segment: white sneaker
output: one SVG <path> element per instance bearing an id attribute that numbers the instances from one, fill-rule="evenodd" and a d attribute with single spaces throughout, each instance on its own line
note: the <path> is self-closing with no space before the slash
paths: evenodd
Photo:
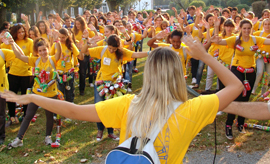
<path id="1" fill-rule="evenodd" d="M 192 83 L 190 84 L 196 84 L 197 80 L 196 82 L 196 78 L 192 78 Z"/>
<path id="2" fill-rule="evenodd" d="M 22 140 L 17 137 L 8 145 L 8 147 L 13 148 L 19 147 L 23 146 L 23 140 Z"/>
<path id="3" fill-rule="evenodd" d="M 219 116 L 223 114 L 223 113 L 224 112 L 220 111 L 218 112 L 217 112 L 216 116 Z"/>
<path id="4" fill-rule="evenodd" d="M 127 88 L 127 92 L 132 92 L 131 88 Z"/>
<path id="5" fill-rule="evenodd" d="M 90 83 L 90 87 L 94 87 L 94 84 L 92 83 Z"/>
<path id="6" fill-rule="evenodd" d="M 46 136 L 44 142 L 46 145 L 51 145 L 52 143 L 51 136 Z"/>

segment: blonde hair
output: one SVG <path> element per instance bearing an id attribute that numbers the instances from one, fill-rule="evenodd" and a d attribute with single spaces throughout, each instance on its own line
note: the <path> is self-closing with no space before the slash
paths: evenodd
<path id="1" fill-rule="evenodd" d="M 139 137 L 138 142 L 140 145 L 137 153 L 140 153 L 145 145 L 150 133 L 154 130 L 158 130 L 161 131 L 163 124 L 167 122 L 167 118 L 170 111 L 175 112 L 172 106 L 172 102 L 176 101 L 180 101 L 185 102 L 187 99 L 187 95 L 186 84 L 180 58 L 174 51 L 169 48 L 156 48 L 148 57 L 145 66 L 144 70 L 143 85 L 141 92 L 132 100 L 131 104 L 127 113 L 127 117 L 126 138 L 127 139 L 131 133 L 135 136 Z M 159 129 L 153 129 L 154 125 L 158 125 Z"/>

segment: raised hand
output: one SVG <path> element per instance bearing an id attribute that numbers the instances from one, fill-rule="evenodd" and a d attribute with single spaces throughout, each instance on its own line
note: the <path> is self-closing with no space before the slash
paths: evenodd
<path id="1" fill-rule="evenodd" d="M 184 20 L 182 19 L 183 17 L 182 18 L 180 14 L 179 13 L 178 19 L 178 23 L 183 24 Z"/>
<path id="2" fill-rule="evenodd" d="M 28 17 L 24 14 L 22 12 L 21 16 L 21 20 L 22 18 L 26 23 L 28 21 Z"/>
<path id="3" fill-rule="evenodd" d="M 203 24 L 206 29 L 210 29 L 210 26 L 208 22 L 204 21 Z"/>
<path id="4" fill-rule="evenodd" d="M 222 37 L 217 36 L 219 35 L 215 35 L 211 37 L 211 42 L 217 43 L 218 44 L 222 39 Z"/>
<path id="5" fill-rule="evenodd" d="M 126 34 L 126 28 L 124 26 L 120 26 L 119 29 L 120 32 L 124 34 L 125 32 Z"/>
<path id="6" fill-rule="evenodd" d="M 252 20 L 252 23 L 255 24 L 256 24 L 257 20 L 258 22 L 258 17 L 254 17 Z"/>
<path id="7" fill-rule="evenodd" d="M 86 28 L 83 32 L 82 38 L 83 37 L 84 38 L 88 38 L 89 37 L 89 33 L 87 29 Z"/>
<path id="8" fill-rule="evenodd" d="M 219 27 L 220 25 L 221 18 L 219 18 L 216 16 L 214 16 L 214 25 L 215 27 Z"/>
<path id="9" fill-rule="evenodd" d="M 166 37 L 167 35 L 168 37 L 168 33 L 166 29 L 162 31 L 161 31 L 155 36 L 157 40 L 160 40 Z"/>
<path id="10" fill-rule="evenodd" d="M 59 31 L 57 30 L 52 30 L 53 39 L 54 41 L 58 41 L 59 39 Z"/>
<path id="11" fill-rule="evenodd" d="M 184 36 L 186 37 L 182 37 L 184 38 L 182 39 L 184 43 L 189 47 L 187 48 L 186 49 L 187 53 L 193 57 L 191 58 L 198 59 L 202 59 L 206 56 L 208 55 L 204 47 L 199 41 L 195 40 L 190 36 Z"/>
<path id="12" fill-rule="evenodd" d="M 172 7 L 172 10 L 175 12 L 177 12 L 177 9 L 174 7 Z"/>
<path id="13" fill-rule="evenodd" d="M 90 24 L 89 22 L 88 27 L 89 28 L 93 31 L 96 31 L 96 29 L 91 22 Z"/>
<path id="14" fill-rule="evenodd" d="M 59 30 L 60 28 L 61 30 L 61 24 L 57 21 L 54 22 L 55 29 Z"/>

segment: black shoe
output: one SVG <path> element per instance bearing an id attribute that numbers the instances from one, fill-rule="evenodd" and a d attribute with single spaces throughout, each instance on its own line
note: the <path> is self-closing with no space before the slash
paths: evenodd
<path id="1" fill-rule="evenodd" d="M 214 93 L 210 90 L 206 90 L 200 93 L 204 95 L 210 94 Z"/>
<path id="2" fill-rule="evenodd" d="M 225 125 L 225 127 L 226 135 L 227 139 L 232 140 L 233 138 L 232 130 L 232 126 L 228 125 Z"/>
<path id="3" fill-rule="evenodd" d="M 83 96 L 84 96 L 84 91 L 80 91 L 80 95 Z"/>
<path id="4" fill-rule="evenodd" d="M 4 139 L 0 139 L 0 144 L 1 146 L 4 142 Z"/>
<path id="5" fill-rule="evenodd" d="M 247 133 L 246 132 L 245 129 L 243 125 L 240 125 L 237 127 L 239 132 L 243 134 Z"/>

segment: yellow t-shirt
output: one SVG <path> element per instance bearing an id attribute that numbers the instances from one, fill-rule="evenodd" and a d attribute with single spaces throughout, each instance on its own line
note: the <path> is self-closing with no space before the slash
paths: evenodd
<path id="1" fill-rule="evenodd" d="M 99 25 L 98 24 L 99 29 L 99 33 L 105 34 L 104 33 L 104 27 Z"/>
<path id="2" fill-rule="evenodd" d="M 245 49 L 242 51 L 237 50 L 239 49 L 235 49 L 235 56 L 233 59 L 232 67 L 233 66 L 240 66 L 244 68 L 251 68 L 251 67 L 255 68 L 256 65 L 255 60 L 255 55 L 254 57 L 255 52 L 250 50 L 250 47 L 255 45 L 251 36 L 248 42 L 244 42 L 241 36 L 241 46 Z M 235 43 L 236 39 L 236 36 L 233 36 L 226 39 L 225 39 L 229 48 L 234 48 Z M 260 47 L 262 46 L 265 40 L 266 39 L 261 37 L 255 36 L 256 40 L 256 44 Z"/>
<path id="3" fill-rule="evenodd" d="M 48 36 L 45 32 L 44 34 L 41 34 L 41 37 L 48 40 L 49 42 L 49 37 L 50 39 L 49 34 Z"/>
<path id="4" fill-rule="evenodd" d="M 182 161 L 191 142 L 196 135 L 207 125 L 213 122 L 216 116 L 219 106 L 219 101 L 218 97 L 214 94 L 210 95 L 202 96 L 188 100 L 177 108 L 175 111 L 175 117 L 174 114 L 170 117 L 165 125 L 162 129 L 162 138 L 160 132 L 154 143 L 155 148 L 158 154 L 161 164 L 179 164 L 183 162 Z M 108 100 L 100 102 L 95 105 L 96 110 L 99 117 L 103 124 L 107 127 L 117 128 L 121 128 L 120 135 L 120 144 L 125 141 L 127 118 L 127 114 L 131 102 L 135 95 L 128 95 L 130 94 Z"/>
<path id="5" fill-rule="evenodd" d="M 78 49 L 75 45 L 76 44 L 72 43 L 72 51 L 68 49 L 66 45 L 61 43 L 62 49 L 62 53 L 60 58 L 57 63 L 56 68 L 58 70 L 64 71 L 65 72 L 69 72 L 67 71 L 71 68 L 74 68 L 74 64 L 79 62 L 75 61 L 78 60 L 77 57 L 80 53 Z M 51 48 L 51 55 L 56 55 L 54 54 L 58 51 L 57 50 L 55 47 L 55 42 Z M 62 67 L 61 62 L 65 59 L 66 63 L 65 61 L 65 67 Z"/>
<path id="6" fill-rule="evenodd" d="M 83 32 L 80 30 L 79 30 L 78 34 L 73 33 L 75 34 L 75 40 L 81 41 L 82 39 Z M 91 38 L 95 36 L 95 33 L 88 28 L 87 29 L 89 33 L 89 38 Z"/>
<path id="7" fill-rule="evenodd" d="M 186 53 L 186 61 L 183 53 L 182 44 L 181 47 L 179 49 L 175 49 L 172 45 L 171 47 L 171 44 L 162 43 L 158 43 L 156 44 L 160 47 L 169 47 L 173 50 L 180 56 L 183 69 L 184 75 L 186 75 L 186 67 L 187 61 L 192 57 Z M 185 45 L 184 47 L 186 47 Z"/>
<path id="8" fill-rule="evenodd" d="M 191 24 L 187 26 L 190 26 L 191 32 L 192 37 L 196 39 L 200 39 L 198 40 L 200 41 L 203 39 L 199 37 L 199 29 L 197 29 L 194 25 L 194 23 Z M 206 28 L 202 27 L 202 31 L 204 31 L 204 29 Z"/>
<path id="9" fill-rule="evenodd" d="M 254 24 L 253 29 L 255 31 L 259 31 L 263 30 L 263 21 L 258 21 Z M 260 22 L 261 23 L 261 27 L 260 24 Z M 260 26 L 260 29 L 259 27 Z"/>
<path id="10" fill-rule="evenodd" d="M 26 63 L 17 58 L 15 58 L 12 62 L 10 66 L 9 74 L 17 76 L 32 76 L 32 71 L 30 66 Z M 17 45 L 21 48 L 25 55 L 26 56 L 32 56 L 33 48 L 33 40 L 28 38 L 26 40 L 22 40 L 16 41 Z M 7 45 L 4 43 L 2 43 L 1 47 L 4 48 L 12 50 L 11 45 Z"/>
<path id="11" fill-rule="evenodd" d="M 128 35 L 134 40 L 133 44 L 134 46 L 133 47 L 133 51 L 135 51 L 135 46 L 138 40 L 139 41 L 143 39 L 141 37 L 142 35 L 135 32 L 132 33 Z M 135 36 L 135 40 L 134 38 Z"/>
<path id="12" fill-rule="evenodd" d="M 43 93 L 44 92 L 38 92 L 37 89 L 40 88 L 39 84 L 35 82 L 34 81 L 33 89 L 32 91 L 36 94 L 46 97 L 53 97 L 57 95 L 57 82 L 56 82 L 52 85 L 49 88 L 48 86 L 47 92 Z M 51 64 L 49 58 L 48 59 L 44 64 L 41 58 L 40 61 L 37 66 L 40 70 L 45 70 L 46 72 L 50 72 L 50 80 L 46 81 L 46 83 L 50 82 L 52 78 L 53 72 L 54 71 L 56 71 Z M 33 67 L 37 67 L 35 66 L 36 60 L 40 57 L 29 57 L 29 62 L 28 64 Z M 50 56 L 53 62 L 56 67 L 56 63 L 55 56 Z"/>
<path id="13" fill-rule="evenodd" d="M 122 61 L 129 60 L 131 60 L 131 57 L 133 53 L 133 51 L 128 50 L 124 48 L 122 48 L 123 54 L 123 58 L 121 62 L 121 58 L 119 61 L 118 61 L 115 53 L 110 53 L 108 49 L 108 47 L 102 57 L 102 60 L 101 57 L 101 53 L 104 47 L 105 46 L 98 46 L 100 47 L 90 48 L 89 49 L 89 53 L 91 57 L 94 57 L 98 59 L 101 59 L 101 65 L 99 72 L 98 72 L 96 80 L 113 81 L 112 74 L 113 76 L 116 72 L 121 73 L 122 73 L 121 64 Z"/>
<path id="14" fill-rule="evenodd" d="M 5 90 L 9 90 L 9 84 L 6 72 L 5 66 L 5 62 L 10 61 L 14 59 L 15 59 L 15 55 L 13 51 L 11 50 L 5 49 L 1 49 L 5 57 L 5 61 L 1 56 L 0 54 L 0 92 L 3 92 Z"/>
<path id="15" fill-rule="evenodd" d="M 260 47 L 258 48 L 262 51 L 260 52 L 264 51 L 270 53 L 270 45 L 263 45 Z M 270 33 L 263 32 L 262 36 L 260 37 L 264 37 L 264 38 L 268 36 L 269 34 L 270 36 Z M 254 32 L 253 35 L 256 36 L 260 36 L 261 31 L 256 31 L 258 32 Z"/>
<path id="16" fill-rule="evenodd" d="M 233 48 L 229 48 L 226 46 L 222 45 L 218 45 L 214 43 L 212 43 L 211 48 L 213 45 L 213 49 L 214 53 L 218 48 L 219 52 L 219 55 L 218 59 L 222 60 L 224 63 L 225 61 L 225 63 L 230 65 L 231 64 L 231 60 L 234 52 L 234 49 Z M 228 36 L 223 37 L 222 34 L 220 34 L 218 35 L 224 39 L 229 38 Z M 233 34 L 233 32 L 231 36 L 235 36 L 237 34 Z"/>

